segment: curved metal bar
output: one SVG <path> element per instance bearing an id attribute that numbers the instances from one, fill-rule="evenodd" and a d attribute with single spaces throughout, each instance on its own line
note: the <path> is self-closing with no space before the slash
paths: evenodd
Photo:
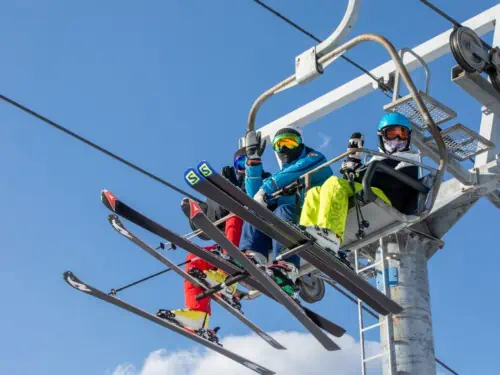
<path id="1" fill-rule="evenodd" d="M 318 58 L 322 57 L 332 50 L 347 37 L 347 35 L 354 25 L 357 20 L 359 12 L 361 5 L 361 0 L 349 0 L 346 12 L 338 27 L 336 29 L 330 36 L 318 45 L 316 47 L 316 54 Z"/>
<path id="2" fill-rule="evenodd" d="M 384 173 L 394 178 L 421 193 L 427 194 L 430 189 L 419 181 L 414 179 L 407 175 L 378 161 L 372 161 L 369 165 L 363 178 L 362 183 L 363 190 L 364 194 L 368 201 L 374 201 L 377 197 L 373 192 L 371 188 L 371 184 L 375 173 L 379 170 Z"/>
<path id="3" fill-rule="evenodd" d="M 412 49 L 405 47 L 400 50 L 401 59 L 403 62 L 404 54 L 409 53 L 416 58 L 418 62 L 422 65 L 426 75 L 426 79 L 425 94 L 428 94 L 429 90 L 430 82 L 430 71 L 426 62 L 416 53 Z M 393 98 L 393 102 L 399 98 L 399 87 L 400 85 L 399 74 L 397 71 L 395 75 L 394 85 Z"/>
<path id="4" fill-rule="evenodd" d="M 383 153 L 369 149 L 363 148 L 352 148 L 326 162 L 301 176 L 302 177 L 306 177 L 316 172 L 321 169 L 338 161 L 352 153 L 358 153 L 358 152 L 376 156 L 381 156 L 385 158 L 407 163 L 415 165 L 435 173 L 439 170 L 419 162 L 405 158 Z"/>
<path id="5" fill-rule="evenodd" d="M 401 157 L 390 155 L 380 152 L 374 151 L 369 149 L 361 148 L 353 148 L 331 159 L 310 171 L 299 177 L 305 179 L 305 184 L 306 190 L 309 188 L 311 175 L 319 170 L 328 166 L 344 158 L 352 153 L 358 153 L 358 152 L 372 155 L 381 156 L 387 159 L 390 159 L 415 165 L 423 169 L 429 170 L 431 173 L 431 175 L 435 175 L 439 171 L 435 168 L 431 167 L 419 162 Z M 282 194 L 283 190 L 292 189 L 296 187 L 297 183 L 294 182 L 282 189 L 272 194 L 272 198 L 276 198 Z"/>
<path id="6" fill-rule="evenodd" d="M 441 184 L 448 161 L 448 156 L 445 145 L 440 133 L 423 101 L 418 92 L 407 70 L 393 45 L 385 38 L 379 35 L 373 34 L 362 34 L 333 50 L 318 60 L 318 64 L 328 63 L 329 60 L 334 59 L 337 55 L 346 51 L 361 43 L 370 41 L 382 45 L 387 51 L 395 64 L 396 70 L 402 77 L 426 124 L 437 145 L 440 158 L 438 165 L 438 169 L 434 180 L 433 189 L 436 193 Z M 255 120 L 257 112 L 264 102 L 276 93 L 276 91 L 283 87 L 295 79 L 295 74 L 281 82 L 258 97 L 252 106 L 249 115 L 248 120 L 247 131 L 255 130 Z M 419 216 L 422 219 L 427 216 L 434 204 L 437 194 L 433 193 L 429 203 Z"/>

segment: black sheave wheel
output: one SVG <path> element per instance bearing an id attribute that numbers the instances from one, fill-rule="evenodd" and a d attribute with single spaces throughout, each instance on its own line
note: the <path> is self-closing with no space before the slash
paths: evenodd
<path id="1" fill-rule="evenodd" d="M 472 44 L 479 48 L 485 48 L 485 47 L 480 38 L 473 30 L 467 27 L 458 27 L 450 34 L 450 45 L 453 56 L 459 65 L 468 73 L 478 72 L 482 72 L 485 67 L 486 62 L 473 53 Z"/>

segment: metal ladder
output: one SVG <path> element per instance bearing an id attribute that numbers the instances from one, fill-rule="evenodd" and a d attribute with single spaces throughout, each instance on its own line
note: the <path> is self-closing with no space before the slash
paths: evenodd
<path id="1" fill-rule="evenodd" d="M 384 371 L 384 375 L 396 375 L 396 369 L 394 357 L 393 330 L 392 313 L 386 316 L 378 315 L 365 307 L 363 301 L 359 299 L 357 300 L 360 335 L 361 359 L 362 375 L 367 375 L 366 364 L 371 361 L 385 358 L 387 365 L 383 365 Z M 377 272 L 381 272 L 382 280 L 382 293 L 389 297 L 390 289 L 388 284 L 387 271 L 387 251 L 382 238 L 379 239 L 378 259 L 367 266 L 361 268 L 359 263 L 360 257 L 359 253 L 360 249 L 356 249 L 354 253 L 355 257 L 355 270 L 358 276 L 362 277 L 362 273 L 374 268 L 378 267 Z M 366 358 L 365 341 L 364 336 L 366 332 L 380 327 L 380 332 L 381 342 L 384 336 L 387 341 L 389 350 L 385 350 L 371 357 Z M 374 317 L 378 318 L 379 322 L 370 326 L 364 327 L 363 310 L 367 312 Z"/>

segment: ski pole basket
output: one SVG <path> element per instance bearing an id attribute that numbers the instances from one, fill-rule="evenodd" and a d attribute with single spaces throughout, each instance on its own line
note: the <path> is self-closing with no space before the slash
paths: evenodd
<path id="1" fill-rule="evenodd" d="M 493 143 L 460 123 L 458 123 L 441 132 L 447 150 L 451 157 L 460 162 L 487 151 L 496 147 Z M 437 147 L 433 137 L 428 137 L 424 139 L 424 143 L 436 151 Z"/>
<path id="2" fill-rule="evenodd" d="M 403 61 L 404 54 L 409 53 L 415 57 L 421 64 L 426 74 L 426 83 L 425 92 L 418 90 L 420 96 L 432 119 L 436 125 L 449 121 L 457 116 L 456 112 L 446 106 L 435 99 L 429 96 L 429 92 L 430 72 L 426 63 L 422 58 L 409 48 L 404 48 L 399 52 Z M 385 106 L 384 110 L 388 112 L 395 112 L 406 116 L 414 126 L 423 131 L 427 129 L 427 124 L 420 111 L 411 94 L 401 97 L 399 95 L 399 84 L 400 80 L 398 71 L 396 71 L 394 84 L 393 101 Z"/>

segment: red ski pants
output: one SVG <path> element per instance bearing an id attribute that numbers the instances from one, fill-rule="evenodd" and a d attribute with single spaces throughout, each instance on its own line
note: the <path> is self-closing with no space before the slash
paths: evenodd
<path id="1" fill-rule="evenodd" d="M 204 289 L 198 287 L 185 280 L 184 283 L 185 307 L 187 309 L 210 313 L 211 315 L 210 297 L 203 298 L 202 300 L 196 300 L 196 296 L 204 291 Z M 225 232 L 226 237 L 236 246 L 239 246 L 243 223 L 241 219 L 237 217 L 232 217 L 226 221 Z M 216 268 L 207 262 L 197 257 L 190 253 L 189 252 L 185 260 L 192 261 L 186 265 L 185 269 L 187 273 L 192 268 L 197 268 L 203 271 Z M 208 251 L 214 250 L 215 246 L 204 247 Z"/>

